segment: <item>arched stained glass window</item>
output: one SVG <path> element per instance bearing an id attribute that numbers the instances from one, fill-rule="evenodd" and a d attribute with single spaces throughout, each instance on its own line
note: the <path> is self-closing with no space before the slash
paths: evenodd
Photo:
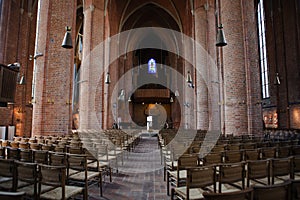
<path id="1" fill-rule="evenodd" d="M 156 74 L 157 72 L 156 62 L 152 57 L 148 62 L 148 73 L 151 74 Z"/>

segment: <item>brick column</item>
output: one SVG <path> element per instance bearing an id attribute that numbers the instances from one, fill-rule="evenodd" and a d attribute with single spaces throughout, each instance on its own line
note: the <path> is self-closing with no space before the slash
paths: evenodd
<path id="1" fill-rule="evenodd" d="M 36 52 L 43 53 L 43 56 L 36 59 L 36 75 L 35 98 L 36 102 L 33 107 L 33 122 L 32 129 L 33 135 L 46 135 L 53 134 L 57 135 L 66 134 L 70 131 L 72 126 L 71 107 L 68 103 L 72 98 L 73 63 L 74 61 L 74 49 L 65 49 L 61 47 L 62 42 L 65 32 L 65 27 L 70 26 L 75 27 L 76 6 L 77 6 L 74 0 L 67 0 L 63 1 L 59 0 L 53 0 L 49 1 L 39 1 L 40 7 L 39 15 L 40 19 L 38 23 L 38 30 L 37 47 Z M 73 28 L 72 30 L 73 42 L 75 37 L 75 28 Z"/>
<path id="2" fill-rule="evenodd" d="M 255 22 L 253 2 L 245 0 L 221 0 L 220 4 L 221 12 L 221 21 L 224 26 L 224 32 L 225 32 L 228 45 L 223 48 L 224 86 L 225 116 L 225 134 L 247 134 L 253 132 L 253 127 L 258 125 L 252 120 L 262 120 L 259 116 L 259 110 L 258 106 L 254 107 L 253 103 L 259 99 L 258 97 L 260 93 L 258 76 L 254 76 L 255 73 L 259 74 L 259 72 L 256 61 L 257 57 L 257 43 L 256 32 L 250 31 L 255 29 L 254 27 L 250 27 L 250 25 L 254 26 Z M 248 13 L 244 11 L 248 9 Z"/>
<path id="3" fill-rule="evenodd" d="M 218 75 L 219 71 L 216 65 L 216 60 L 215 41 L 216 35 L 215 12 L 215 5 L 214 1 L 210 0 L 209 1 L 203 0 L 196 0 L 195 3 L 195 39 L 200 46 L 200 48 L 196 48 L 196 62 L 198 71 L 197 78 L 197 92 L 196 90 L 197 98 L 197 129 L 208 130 L 220 130 L 220 112 L 218 104 L 219 98 L 219 86 Z"/>
<path id="4" fill-rule="evenodd" d="M 103 102 L 106 97 L 104 94 L 104 88 L 108 86 L 104 85 L 105 70 L 104 72 L 105 60 L 104 62 L 105 47 L 101 42 L 103 41 L 105 36 L 104 15 L 104 1 L 91 1 L 85 1 L 84 10 L 84 18 L 83 41 L 83 56 L 81 69 L 80 84 L 79 114 L 80 116 L 80 129 L 96 129 L 103 128 L 104 122 L 103 115 L 106 111 Z"/>

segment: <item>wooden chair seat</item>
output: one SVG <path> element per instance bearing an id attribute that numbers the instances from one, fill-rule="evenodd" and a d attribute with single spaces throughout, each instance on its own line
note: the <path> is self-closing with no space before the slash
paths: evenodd
<path id="1" fill-rule="evenodd" d="M 240 191 L 230 192 L 219 193 L 205 192 L 204 191 L 203 195 L 205 199 L 206 200 L 252 200 L 253 198 L 253 190 L 252 188 L 248 188 Z"/>
<path id="2" fill-rule="evenodd" d="M 265 186 L 255 186 L 253 187 L 254 191 L 254 195 L 253 195 L 255 200 L 272 200 L 276 199 L 281 200 L 290 200 L 291 198 L 291 181 L 286 181 L 285 183 Z"/>
<path id="3" fill-rule="evenodd" d="M 197 200 L 204 199 L 203 192 L 208 191 L 201 188 L 193 188 L 189 189 L 189 198 L 187 198 L 187 187 L 185 186 L 177 188 L 176 189 L 176 193 L 181 197 L 184 199 Z"/>
<path id="4" fill-rule="evenodd" d="M 65 196 L 66 197 L 62 198 L 62 187 L 59 187 L 51 190 L 47 192 L 41 194 L 40 197 L 42 199 L 58 200 L 59 199 L 68 199 L 79 193 L 81 193 L 83 192 L 83 188 L 75 186 L 71 186 L 67 185 L 65 187 Z"/>
<path id="5" fill-rule="evenodd" d="M 70 178 L 76 180 L 84 180 L 85 178 L 85 173 L 84 171 L 80 172 L 75 172 L 74 170 L 74 173 L 67 178 Z M 89 180 L 99 176 L 99 172 L 88 171 L 87 174 L 87 179 L 89 179 Z"/>
<path id="6" fill-rule="evenodd" d="M 7 200 L 23 200 L 23 198 L 25 194 L 24 192 L 10 192 L 0 191 L 0 199 Z"/>

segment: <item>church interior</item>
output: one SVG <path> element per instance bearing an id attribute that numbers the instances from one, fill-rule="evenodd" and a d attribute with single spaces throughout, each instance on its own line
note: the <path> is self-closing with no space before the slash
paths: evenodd
<path id="1" fill-rule="evenodd" d="M 289 200 L 300 199 L 300 0 L 85 0 L 0 0 L 0 199 L 111 199 L 187 199 L 221 200 L 232 199 L 265 200 L 272 199 Z"/>

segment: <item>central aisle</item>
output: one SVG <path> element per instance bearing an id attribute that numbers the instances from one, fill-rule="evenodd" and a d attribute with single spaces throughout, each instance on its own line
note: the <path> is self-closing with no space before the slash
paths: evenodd
<path id="1" fill-rule="evenodd" d="M 124 162 L 123 166 L 119 166 L 119 173 L 113 175 L 113 179 L 111 183 L 109 182 L 109 178 L 105 177 L 105 181 L 103 189 L 103 197 L 99 198 L 98 188 L 94 186 L 90 189 L 90 199 L 122 200 L 162 200 L 171 198 L 166 195 L 166 182 L 163 181 L 163 164 L 161 164 L 160 150 L 158 145 L 157 136 L 149 137 L 145 136 L 141 138 L 139 143 L 132 152 L 125 152 L 124 157 Z"/>

